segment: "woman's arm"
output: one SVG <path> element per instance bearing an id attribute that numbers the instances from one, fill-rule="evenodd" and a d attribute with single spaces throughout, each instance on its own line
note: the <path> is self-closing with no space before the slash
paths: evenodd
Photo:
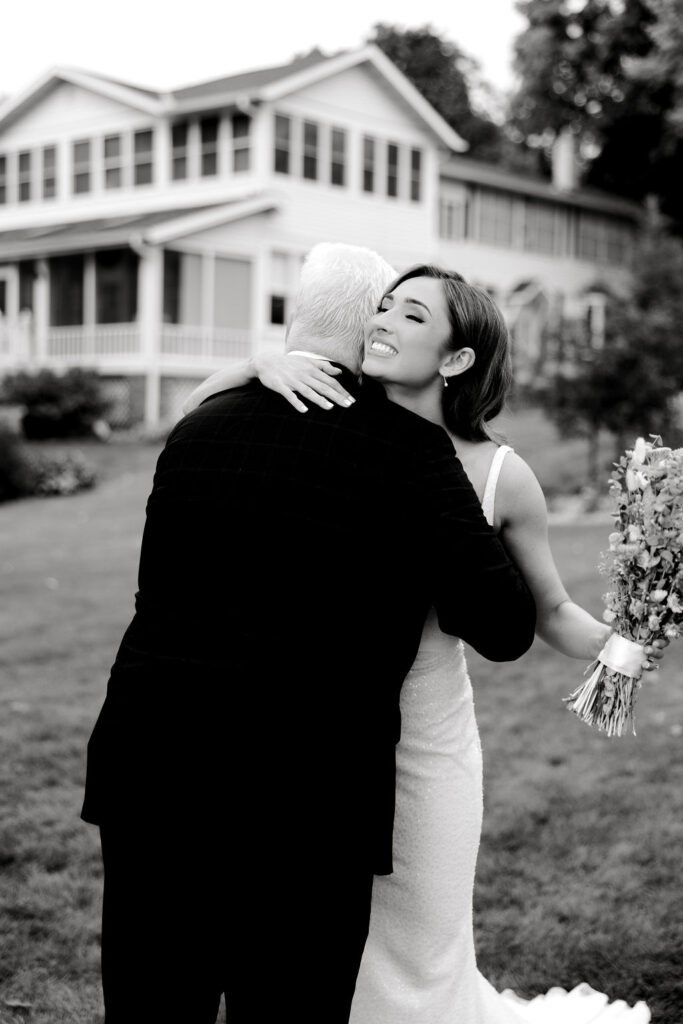
<path id="1" fill-rule="evenodd" d="M 258 353 L 248 359 L 217 371 L 195 388 L 181 408 L 185 416 L 208 398 L 220 392 L 242 386 L 257 378 L 267 387 L 281 394 L 297 411 L 306 412 L 307 408 L 297 395 L 301 396 L 325 409 L 331 409 L 334 404 L 349 407 L 355 400 L 334 378 L 342 371 L 330 362 L 294 355 Z"/>
<path id="2" fill-rule="evenodd" d="M 549 546 L 546 502 L 540 486 L 530 467 L 515 453 L 509 452 L 503 463 L 497 489 L 496 502 L 501 521 L 500 537 L 510 556 L 519 568 L 533 595 L 537 609 L 537 634 L 553 648 L 569 656 L 589 661 L 596 658 L 612 630 L 571 600 L 561 580 Z M 662 655 L 664 644 L 645 648 L 649 658 L 644 668 L 654 668 Z"/>

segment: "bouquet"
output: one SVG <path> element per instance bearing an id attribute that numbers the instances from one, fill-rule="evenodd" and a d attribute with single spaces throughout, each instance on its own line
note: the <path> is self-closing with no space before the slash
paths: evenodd
<path id="1" fill-rule="evenodd" d="M 610 589 L 604 597 L 606 608 L 602 618 L 615 629 L 594 664 L 591 676 L 564 701 L 587 724 L 595 724 L 609 736 L 621 736 L 629 721 L 635 736 L 634 709 L 645 655 L 642 648 L 660 638 L 675 639 L 683 632 L 683 449 L 672 450 L 663 446 L 660 437 L 649 442 L 640 437 L 620 460 L 611 476 L 610 494 L 614 501 L 615 531 L 609 535 L 609 553 L 604 556 L 600 571 L 609 577 Z"/>

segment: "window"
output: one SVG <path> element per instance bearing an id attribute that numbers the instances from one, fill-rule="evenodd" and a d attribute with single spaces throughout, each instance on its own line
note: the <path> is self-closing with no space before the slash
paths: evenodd
<path id="1" fill-rule="evenodd" d="M 275 135 L 274 168 L 275 172 L 287 174 L 290 173 L 291 131 L 291 119 L 282 115 L 275 114 Z"/>
<path id="2" fill-rule="evenodd" d="M 495 245 L 506 246 L 512 246 L 512 198 L 509 194 L 488 189 L 481 189 L 480 194 L 480 210 L 479 241 Z"/>
<path id="3" fill-rule="evenodd" d="M 299 258 L 294 254 L 283 252 L 272 252 L 270 260 L 270 272 L 269 279 L 272 291 L 269 297 L 269 320 L 272 325 L 282 325 L 286 322 L 297 287 L 300 270 Z"/>
<path id="4" fill-rule="evenodd" d="M 22 202 L 31 200 L 31 152 L 20 152 L 18 156 L 18 167 L 19 201 Z"/>
<path id="5" fill-rule="evenodd" d="M 31 259 L 26 261 L 20 261 L 18 265 L 19 273 L 19 310 L 33 312 L 34 304 L 34 298 L 33 293 L 35 276 L 35 264 Z"/>
<path id="6" fill-rule="evenodd" d="M 627 221 L 611 220 L 607 222 L 607 261 L 619 264 L 625 262 L 629 256 L 633 237 L 632 233 L 632 229 Z"/>
<path id="7" fill-rule="evenodd" d="M 604 232 L 605 225 L 601 217 L 582 212 L 579 217 L 578 236 L 578 254 L 579 258 L 596 261 L 604 258 L 603 252 Z"/>
<path id="8" fill-rule="evenodd" d="M 387 146 L 387 182 L 386 180 L 387 194 L 390 197 L 398 197 L 398 191 L 399 155 L 399 150 L 397 145 L 389 143 Z"/>
<path id="9" fill-rule="evenodd" d="M 303 125 L 303 152 L 302 171 L 304 179 L 316 180 L 318 176 L 318 141 L 319 133 L 317 124 L 311 122 L 305 121 Z"/>
<path id="10" fill-rule="evenodd" d="M 421 173 L 422 155 L 420 149 L 411 149 L 411 156 L 410 198 L 414 201 L 420 201 L 421 195 Z"/>
<path id="11" fill-rule="evenodd" d="M 56 197 L 56 146 L 43 147 L 42 155 L 43 163 L 43 198 L 47 199 Z"/>
<path id="12" fill-rule="evenodd" d="M 91 188 L 91 144 L 89 140 L 73 142 L 73 193 L 78 194 L 90 192 Z"/>
<path id="13" fill-rule="evenodd" d="M 134 182 L 135 186 L 151 184 L 153 180 L 153 129 L 134 132 Z"/>
<path id="14" fill-rule="evenodd" d="M 330 179 L 332 184 L 341 186 L 345 185 L 346 140 L 346 133 L 340 129 L 332 129 L 331 134 L 331 164 Z"/>
<path id="15" fill-rule="evenodd" d="M 468 225 L 468 200 L 466 195 L 449 197 L 440 199 L 439 233 L 442 238 L 454 240 L 461 240 L 467 237 Z"/>
<path id="16" fill-rule="evenodd" d="M 551 255 L 556 251 L 556 209 L 552 204 L 533 201 L 528 201 L 526 206 L 525 243 L 526 249 Z"/>
<path id="17" fill-rule="evenodd" d="M 375 160 L 375 140 L 369 137 L 363 137 L 363 190 L 367 192 L 374 192 Z"/>
<path id="18" fill-rule="evenodd" d="M 250 141 L 251 119 L 248 115 L 239 113 L 233 115 L 232 120 L 233 169 L 234 172 L 241 172 L 250 170 Z"/>
<path id="19" fill-rule="evenodd" d="M 137 309 L 138 256 L 128 248 L 99 251 L 95 253 L 96 307 L 96 323 L 127 323 L 136 320 Z"/>
<path id="20" fill-rule="evenodd" d="M 7 201 L 7 157 L 4 155 L 0 155 L 0 204 L 5 204 Z"/>
<path id="21" fill-rule="evenodd" d="M 171 130 L 172 154 L 172 169 L 171 167 L 172 180 L 181 180 L 187 178 L 188 168 L 188 122 L 182 122 L 173 125 Z"/>
<path id="22" fill-rule="evenodd" d="M 271 295 L 270 300 L 270 323 L 274 325 L 285 325 L 285 318 L 286 304 L 285 296 L 279 295 Z"/>
<path id="23" fill-rule="evenodd" d="M 212 176 L 218 174 L 218 139 L 219 119 L 216 115 L 200 119 L 201 159 L 201 176 Z"/>
<path id="24" fill-rule="evenodd" d="M 122 174 L 122 141 L 120 135 L 113 135 L 104 138 L 103 146 L 104 166 L 104 181 L 105 189 L 119 188 L 123 185 Z"/>
<path id="25" fill-rule="evenodd" d="M 54 326 L 66 326 L 83 324 L 84 302 L 84 259 L 82 254 L 77 255 L 53 257 L 49 259 L 50 289 L 50 324 Z"/>

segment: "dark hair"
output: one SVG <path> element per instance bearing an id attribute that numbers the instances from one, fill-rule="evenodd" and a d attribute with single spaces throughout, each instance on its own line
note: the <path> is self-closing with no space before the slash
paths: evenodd
<path id="1" fill-rule="evenodd" d="M 426 277 L 442 281 L 451 327 L 448 350 L 457 351 L 464 347 L 472 348 L 476 356 L 472 366 L 462 374 L 450 378 L 442 396 L 442 410 L 445 423 L 449 431 L 465 440 L 478 441 L 488 440 L 493 436 L 485 424 L 501 412 L 512 383 L 512 371 L 508 330 L 501 311 L 483 288 L 469 284 L 460 274 L 428 264 L 420 264 L 410 269 L 395 279 L 384 294 L 389 294 L 404 281 L 419 277 Z"/>

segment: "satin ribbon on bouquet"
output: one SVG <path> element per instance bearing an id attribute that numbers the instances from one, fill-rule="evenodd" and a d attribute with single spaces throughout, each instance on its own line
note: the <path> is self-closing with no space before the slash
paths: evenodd
<path id="1" fill-rule="evenodd" d="M 647 659 L 642 645 L 617 634 L 611 634 L 598 656 L 592 674 L 568 697 L 564 699 L 569 709 L 578 715 L 580 719 L 590 725 L 595 724 L 609 736 L 621 736 L 624 726 L 632 718 L 633 690 L 641 685 L 639 681 L 644 664 Z M 632 732 L 635 736 L 635 725 Z"/>

